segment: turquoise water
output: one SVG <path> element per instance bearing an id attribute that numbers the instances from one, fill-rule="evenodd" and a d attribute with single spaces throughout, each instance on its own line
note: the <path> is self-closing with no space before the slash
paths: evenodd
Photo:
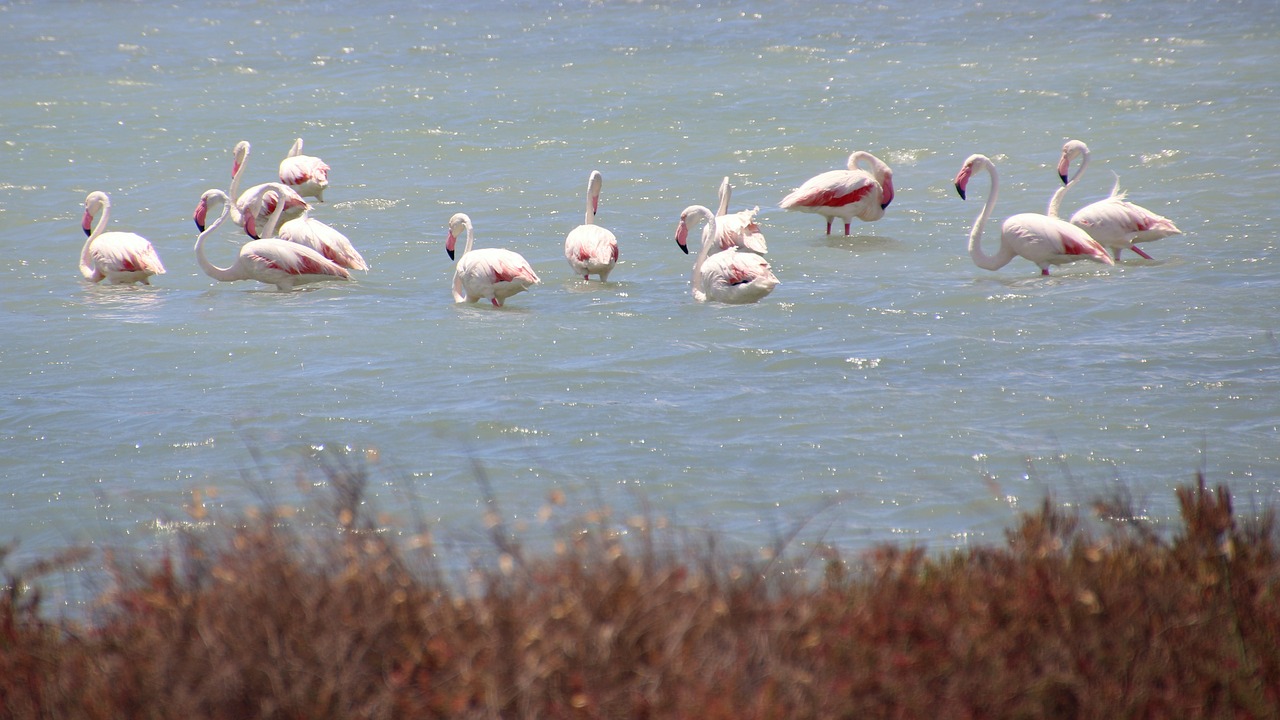
<path id="1" fill-rule="evenodd" d="M 80 541 L 157 543 L 198 488 L 210 507 L 301 501 L 316 478 L 303 459 L 320 447 L 368 463 L 377 506 L 422 518 L 458 538 L 479 526 L 484 503 L 474 464 L 482 466 L 508 520 L 535 527 L 546 496 L 561 488 L 574 508 L 606 504 L 628 514 L 647 503 L 680 526 L 717 529 L 748 545 L 767 543 L 803 518 L 815 536 L 854 549 L 893 539 L 940 548 L 998 540 L 1012 518 L 1048 494 L 1074 505 L 1123 487 L 1156 523 L 1176 514 L 1172 488 L 1200 471 L 1234 489 L 1239 507 L 1280 501 L 1280 281 L 1274 225 L 1280 202 L 1276 75 L 1280 14 L 1275 3 L 935 4 L 907 9 L 870 3 L 478 3 L 414 7 L 374 3 L 2 3 L 0 179 L 0 529 L 29 553 Z M 215 283 L 196 266 L 191 212 L 204 189 L 228 186 L 234 143 L 253 142 L 245 184 L 268 181 L 296 136 L 332 166 L 330 189 L 313 215 L 344 231 L 372 266 L 356 283 L 279 294 L 266 286 Z M 1021 259 L 994 273 L 975 268 L 964 249 L 988 180 L 962 202 L 950 182 L 969 153 L 993 157 L 1003 180 L 995 218 L 1046 207 L 1062 142 L 1074 136 L 1093 149 L 1092 169 L 1063 205 L 1068 212 L 1107 195 L 1116 172 L 1133 200 L 1174 220 L 1186 234 L 1146 246 L 1156 260 L 1058 268 L 1049 279 Z M 756 306 L 696 304 L 688 293 L 691 262 L 672 242 L 680 210 L 694 202 L 714 207 L 720 177 L 732 177 L 735 210 L 757 205 L 780 287 Z M 894 168 L 897 196 L 883 220 L 828 238 L 818 217 L 779 211 L 777 201 L 808 177 L 836 167 L 855 149 L 871 150 Z M 460 210 L 474 219 L 478 246 L 520 251 L 544 280 L 500 309 L 452 305 L 445 221 Z M 77 275 L 84 198 L 93 189 L 111 193 L 114 227 L 150 237 L 169 270 L 149 287 L 92 287 Z M 607 285 L 574 278 L 562 255 L 563 236 L 582 219 L 584 182 L 593 168 L 605 175 L 599 221 L 618 235 L 622 261 Z M 226 231 L 210 245 L 215 262 L 228 265 L 241 239 Z"/>

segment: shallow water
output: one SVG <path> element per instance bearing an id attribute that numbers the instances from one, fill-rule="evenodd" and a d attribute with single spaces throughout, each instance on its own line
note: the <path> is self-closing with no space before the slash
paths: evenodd
<path id="1" fill-rule="evenodd" d="M 163 536 L 197 487 L 211 506 L 297 500 L 316 474 L 297 476 L 300 459 L 319 446 L 368 462 L 378 506 L 418 516 L 460 536 L 479 524 L 484 495 L 474 469 L 479 462 L 508 519 L 531 522 L 551 490 L 566 489 L 572 506 L 652 507 L 682 526 L 716 528 L 748 544 L 767 543 L 803 518 L 814 535 L 853 549 L 899 538 L 940 548 L 999 539 L 1013 516 L 1050 494 L 1071 505 L 1123 487 L 1155 522 L 1176 514 L 1172 488 L 1201 469 L 1239 494 L 1238 507 L 1280 500 L 1280 343 L 1274 334 L 1280 299 L 1275 213 L 1280 204 L 1275 66 L 1280 14 L 1275 3 L 1092 3 L 1079 5 L 934 3 L 928 10 L 861 3 L 477 3 L 416 8 L 370 3 L 0 4 L 4 174 L 1 178 L 0 525 L 28 554 L 78 541 Z M 254 143 L 245 185 L 266 181 L 297 136 L 332 166 L 331 187 L 313 215 L 345 231 L 373 267 L 355 283 L 279 294 L 264 286 L 214 283 L 195 265 L 191 213 L 203 189 L 228 185 L 234 143 Z M 982 151 L 998 163 L 1002 183 L 996 218 L 1046 207 L 1064 139 L 1088 141 L 1094 163 L 1063 205 L 1068 212 L 1107 194 L 1117 173 L 1132 200 L 1173 219 L 1187 234 L 1148 245 L 1156 260 L 1060 267 L 1047 279 L 1021 259 L 994 273 L 974 267 L 964 245 L 987 191 L 984 175 L 964 202 L 950 184 L 966 155 Z M 712 206 L 721 176 L 734 180 L 733 210 L 757 205 L 780 287 L 757 306 L 697 305 L 687 292 L 691 261 L 671 241 L 680 211 L 692 202 Z M 871 150 L 894 167 L 897 196 L 883 220 L 825 237 L 820 217 L 779 211 L 777 200 L 809 176 L 840 166 L 853 149 Z M 504 246 L 526 255 L 544 282 L 500 309 L 451 304 L 445 221 L 458 210 L 474 218 L 478 246 Z M 150 237 L 169 268 L 151 287 L 91 287 L 76 273 L 84 195 L 100 188 L 113 196 L 112 226 Z M 589 170 L 605 174 L 599 221 L 619 236 L 622 262 L 606 285 L 573 278 L 561 252 L 564 235 L 580 221 Z M 210 245 L 215 262 L 229 263 L 240 239 L 227 230 Z"/>

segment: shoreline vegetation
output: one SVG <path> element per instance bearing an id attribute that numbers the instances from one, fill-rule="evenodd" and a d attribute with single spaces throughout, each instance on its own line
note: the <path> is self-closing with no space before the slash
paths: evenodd
<path id="1" fill-rule="evenodd" d="M 1182 526 L 1168 537 L 1153 531 L 1121 497 L 1096 501 L 1094 523 L 1049 501 L 1018 518 L 1002 544 L 927 554 L 924 548 L 883 545 L 850 559 L 827 545 L 795 552 L 785 537 L 766 555 L 725 550 L 713 534 L 690 541 L 652 517 L 617 523 L 604 512 L 564 521 L 546 551 L 533 551 L 491 511 L 485 518 L 492 551 L 460 572 L 446 568 L 427 530 L 406 541 L 383 531 L 367 506 L 365 470 L 342 462 L 323 464 L 327 522 L 304 526 L 283 510 L 266 508 L 176 534 L 175 541 L 154 555 L 101 553 L 111 583 L 82 619 L 50 618 L 41 603 L 40 582 L 86 560 L 85 549 L 10 568 L 13 547 L 0 548 L 0 714 L 6 718 L 700 718 L 1276 718 L 1280 713 L 1280 541 L 1273 510 L 1238 518 L 1226 487 L 1208 488 L 1203 474 L 1177 490 Z"/>

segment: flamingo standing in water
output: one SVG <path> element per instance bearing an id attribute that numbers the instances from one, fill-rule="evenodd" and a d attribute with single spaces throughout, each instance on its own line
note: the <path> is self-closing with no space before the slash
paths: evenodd
<path id="1" fill-rule="evenodd" d="M 998 192 L 998 177 L 994 163 L 984 155 L 976 154 L 968 158 L 955 178 L 954 183 L 961 198 L 965 200 L 967 185 L 975 172 L 984 170 L 988 172 L 991 182 L 987 200 L 970 233 L 969 252 L 974 263 L 981 268 L 995 271 L 1009 263 L 1014 257 L 1021 256 L 1040 267 L 1043 275 L 1049 275 L 1049 266 L 1088 259 L 1110 265 L 1114 263 L 1104 248 L 1081 229 L 1060 219 L 1036 213 L 1022 213 L 1011 216 L 1002 223 L 999 251 L 992 257 L 984 253 L 980 244 L 983 229 L 993 210 Z"/>
<path id="2" fill-rule="evenodd" d="M 846 170 L 834 170 L 822 173 L 808 180 L 781 201 L 780 207 L 787 210 L 815 213 L 825 217 L 827 222 L 826 233 L 830 235 L 833 219 L 839 216 L 844 222 L 845 236 L 850 235 L 851 218 L 857 217 L 864 221 L 875 221 L 881 219 L 894 196 L 891 169 L 877 157 L 865 151 L 856 151 L 849 156 Z M 864 161 L 871 167 L 870 173 L 858 167 Z"/>
<path id="3" fill-rule="evenodd" d="M 584 223 L 574 228 L 566 237 L 564 249 L 565 257 L 575 274 L 582 276 L 584 280 L 588 280 L 591 274 L 598 274 L 601 281 L 605 281 L 616 265 L 618 257 L 618 248 L 616 236 L 607 229 L 595 224 L 602 184 L 602 174 L 598 171 L 592 171 L 589 176 Z"/>
<path id="4" fill-rule="evenodd" d="M 693 205 L 686 208 L 681 214 L 675 237 L 677 245 L 688 254 L 687 240 L 690 222 L 705 221 L 702 245 L 695 262 L 692 277 L 692 296 L 699 302 L 710 300 L 724 303 L 739 304 L 756 302 L 766 296 L 780 283 L 764 258 L 754 253 L 740 252 L 736 246 L 712 255 L 712 249 L 718 244 L 716 231 L 717 219 L 706 206 Z"/>
<path id="5" fill-rule="evenodd" d="M 446 249 L 451 259 L 455 258 L 455 247 L 459 236 L 465 229 L 466 239 L 464 249 L 458 257 L 452 285 L 453 296 L 456 303 L 474 303 L 483 298 L 488 298 L 494 307 L 502 307 L 506 299 L 541 282 L 528 262 L 520 254 L 504 249 L 492 248 L 472 249 L 474 237 L 472 222 L 465 213 L 457 213 L 450 218 Z"/>
<path id="6" fill-rule="evenodd" d="M 716 252 L 737 246 L 740 250 L 762 254 L 767 254 L 767 243 L 755 219 L 760 207 L 729 214 L 728 210 L 732 189 L 728 176 L 725 175 L 719 188 L 719 205 L 716 214 L 716 228 L 718 244 L 712 251 Z"/>
<path id="7" fill-rule="evenodd" d="M 233 147 L 233 159 L 232 180 L 226 195 L 236 200 L 230 209 L 230 217 L 235 224 L 246 228 L 246 233 L 255 238 L 259 237 L 256 228 L 264 226 L 281 197 L 285 199 L 285 205 L 280 218 L 281 224 L 297 218 L 311 208 L 296 191 L 287 188 L 283 191 L 268 188 L 269 183 L 256 185 L 239 194 L 239 189 L 252 145 L 247 141 L 240 141 Z M 205 230 L 203 217 L 192 216 L 199 230 Z M 246 225 L 251 219 L 256 227 L 251 232 Z"/>
<path id="8" fill-rule="evenodd" d="M 352 270 L 368 270 L 368 265 L 346 236 L 336 229 L 310 216 L 309 212 L 305 212 L 301 217 L 285 222 L 276 229 L 284 209 L 284 204 L 277 202 L 260 235 L 262 237 L 275 237 L 313 249 L 326 258 L 345 268 Z M 272 190 L 283 193 L 286 187 L 278 183 L 268 183 L 264 185 L 267 192 Z"/>
<path id="9" fill-rule="evenodd" d="M 328 174 L 330 167 L 319 158 L 303 154 L 303 138 L 297 138 L 285 159 L 281 161 L 278 171 L 280 182 L 287 185 L 304 197 L 315 197 L 319 202 L 323 202 L 323 193 L 328 185 Z"/>
<path id="10" fill-rule="evenodd" d="M 1114 252 L 1115 259 L 1119 259 L 1122 250 L 1129 249 L 1145 259 L 1153 259 L 1135 244 L 1183 234 L 1172 221 L 1126 200 L 1126 194 L 1120 191 L 1118 175 L 1109 197 L 1086 206 L 1071 216 L 1070 222 L 1088 232 L 1093 239 Z M 1070 140 L 1064 144 L 1057 171 L 1064 184 L 1053 194 L 1047 213 L 1056 218 L 1065 193 L 1081 179 L 1089 163 L 1090 153 L 1086 144 L 1078 140 Z M 1074 178 L 1068 179 L 1070 165 L 1077 156 L 1082 158 L 1080 167 Z"/>
<path id="11" fill-rule="evenodd" d="M 216 220 L 199 234 L 195 246 L 198 263 L 204 272 L 215 280 L 224 281 L 253 280 L 276 286 L 279 291 L 290 291 L 297 285 L 328 280 L 349 280 L 351 276 L 348 270 L 325 258 L 310 248 L 276 238 L 254 240 L 243 245 L 235 262 L 228 268 L 218 267 L 208 260 L 204 252 L 203 242 L 228 218 L 232 203 L 228 195 L 219 189 L 210 189 L 203 194 L 197 208 L 197 214 L 203 217 L 207 212 L 210 201 L 223 202 L 222 211 Z"/>
<path id="12" fill-rule="evenodd" d="M 153 246 L 146 238 L 132 232 L 104 231 L 109 221 L 111 204 L 109 196 L 105 192 L 93 191 L 86 197 L 82 228 L 87 237 L 81 252 L 79 265 L 83 277 L 95 283 L 106 280 L 108 284 L 131 284 L 137 282 L 148 285 L 150 276 L 165 273 L 165 269 Z M 98 221 L 95 226 L 92 218 L 100 213 Z"/>

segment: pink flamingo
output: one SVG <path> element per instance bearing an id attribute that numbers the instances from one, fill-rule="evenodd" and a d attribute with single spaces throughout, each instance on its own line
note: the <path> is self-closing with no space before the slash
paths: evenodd
<path id="1" fill-rule="evenodd" d="M 165 273 L 165 269 L 152 244 L 145 238 L 135 233 L 115 231 L 104 232 L 109 220 L 111 203 L 108 194 L 96 190 L 86 197 L 82 228 L 87 237 L 80 256 L 80 271 L 87 280 L 97 283 L 105 279 L 108 284 L 131 284 L 137 282 L 148 285 L 150 276 Z M 93 218 L 100 213 L 97 224 L 93 225 Z"/>
<path id="2" fill-rule="evenodd" d="M 307 211 L 300 217 L 283 223 L 277 232 L 276 227 L 284 209 L 284 204 L 276 202 L 261 235 L 265 237 L 275 237 L 311 248 L 335 263 L 350 270 L 368 270 L 368 265 L 346 236 L 336 229 L 311 217 Z M 268 183 L 264 185 L 268 191 L 273 190 L 283 193 L 287 188 L 280 183 Z"/>
<path id="3" fill-rule="evenodd" d="M 733 247 L 737 247 L 741 250 L 761 254 L 767 254 L 767 243 L 755 219 L 760 207 L 729 214 L 728 210 L 732 189 L 728 176 L 724 176 L 719 189 L 719 205 L 716 214 L 717 247 L 713 248 L 713 253 Z"/>
<path id="4" fill-rule="evenodd" d="M 223 208 L 217 219 L 206 229 L 200 232 L 195 247 L 198 262 L 203 271 L 213 279 L 222 281 L 254 280 L 276 286 L 279 291 L 290 291 L 297 285 L 328 280 L 349 280 L 351 276 L 348 270 L 334 263 L 307 247 L 276 238 L 254 240 L 243 245 L 234 264 L 226 268 L 218 267 L 208 260 L 204 252 L 203 243 L 228 217 L 232 204 L 228 195 L 221 190 L 212 189 L 205 192 L 201 198 L 197 213 L 202 207 L 206 214 L 210 201 L 223 202 Z"/>
<path id="5" fill-rule="evenodd" d="M 323 202 L 323 191 L 328 187 L 328 174 L 330 167 L 319 158 L 303 154 L 303 138 L 297 138 L 285 159 L 281 161 L 278 171 L 280 182 L 289 186 L 304 197 L 316 197 L 318 202 Z"/>
<path id="6" fill-rule="evenodd" d="M 864 221 L 875 221 L 881 219 L 894 196 L 891 169 L 877 157 L 865 151 L 856 151 L 849 156 L 846 170 L 834 170 L 822 173 L 808 180 L 781 201 L 780 208 L 818 214 L 826 218 L 828 236 L 834 218 L 839 217 L 844 221 L 845 235 L 850 235 L 851 218 L 857 217 Z M 872 168 L 870 173 L 858 168 L 860 162 L 865 162 Z"/>
<path id="7" fill-rule="evenodd" d="M 580 275 L 587 281 L 591 274 L 598 274 L 601 281 L 605 281 L 616 265 L 618 258 L 618 244 L 614 233 L 600 226 L 595 224 L 602 184 L 602 174 L 597 171 L 592 171 L 589 176 L 584 223 L 574 228 L 566 237 L 564 249 L 565 257 L 575 274 Z"/>
<path id="8" fill-rule="evenodd" d="M 993 210 L 998 192 L 998 178 L 995 166 L 985 155 L 975 154 L 968 158 L 955 178 L 954 183 L 961 198 L 965 199 L 967 186 L 974 172 L 987 170 L 991 181 L 990 190 L 985 204 L 970 232 L 969 253 L 974 263 L 981 268 L 995 271 L 1009 263 L 1014 257 L 1021 256 L 1040 267 L 1043 275 L 1049 275 L 1049 265 L 1063 264 L 1086 259 L 1110 265 L 1114 263 L 1104 248 L 1090 237 L 1085 231 L 1057 218 L 1035 213 L 1023 213 L 1011 216 L 1004 221 L 1001 228 L 1000 250 L 993 256 L 985 255 L 980 244 L 983 229 Z"/>
<path id="9" fill-rule="evenodd" d="M 472 222 L 465 213 L 457 213 L 450 218 L 446 249 L 451 259 L 455 258 L 455 247 L 459 236 L 465 229 L 466 241 L 462 253 L 458 256 L 453 282 L 453 296 L 456 303 L 474 303 L 483 298 L 488 298 L 494 307 L 502 307 L 506 299 L 539 283 L 540 279 L 526 260 L 520 254 L 504 249 L 492 248 L 472 249 L 474 239 Z"/>
<path id="10" fill-rule="evenodd" d="M 706 206 L 693 205 L 686 208 L 681 214 L 675 237 L 677 245 L 688 254 L 687 240 L 690 222 L 705 221 L 702 246 L 696 258 L 691 281 L 693 298 L 701 303 L 708 300 L 733 304 L 754 303 L 767 296 L 780 283 L 764 258 L 754 253 L 740 252 L 736 246 L 712 255 L 712 248 L 718 244 L 716 231 L 717 219 Z"/>
<path id="11" fill-rule="evenodd" d="M 286 200 L 280 219 L 281 224 L 297 218 L 311 208 L 297 192 L 287 187 L 283 190 L 269 188 L 270 183 L 256 185 L 237 195 L 252 146 L 248 141 L 240 141 L 233 147 L 233 160 L 232 179 L 227 193 L 229 197 L 236 199 L 230 210 L 230 217 L 235 224 L 245 228 L 250 237 L 258 238 L 257 227 L 264 226 L 281 197 Z M 205 229 L 203 216 L 199 204 L 193 218 L 200 232 Z M 246 226 L 251 220 L 255 229 L 251 230 Z"/>
<path id="12" fill-rule="evenodd" d="M 1135 244 L 1183 234 L 1172 221 L 1126 200 L 1117 177 L 1109 197 L 1086 206 L 1071 216 L 1070 222 L 1088 232 L 1093 239 L 1114 252 L 1114 258 L 1119 259 L 1122 250 L 1129 249 L 1149 261 L 1152 257 Z M 1057 217 L 1059 208 L 1066 192 L 1080 180 L 1089 164 L 1090 152 L 1086 144 L 1078 140 L 1070 140 L 1064 144 L 1057 172 L 1065 184 L 1054 193 L 1047 212 L 1051 217 Z M 1070 166 L 1075 157 L 1082 157 L 1081 165 L 1074 178 L 1067 180 Z"/>

